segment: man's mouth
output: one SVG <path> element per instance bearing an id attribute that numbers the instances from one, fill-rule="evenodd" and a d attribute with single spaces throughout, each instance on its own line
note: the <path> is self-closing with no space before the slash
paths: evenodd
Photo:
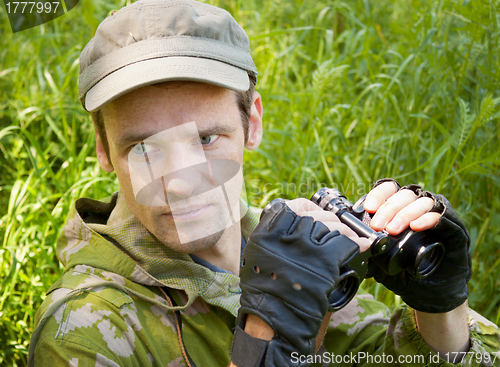
<path id="1" fill-rule="evenodd" d="M 202 205 L 195 205 L 179 208 L 171 209 L 171 211 L 165 215 L 173 218 L 175 222 L 185 222 L 192 221 L 198 219 L 206 213 L 212 206 L 211 204 L 206 204 Z"/>

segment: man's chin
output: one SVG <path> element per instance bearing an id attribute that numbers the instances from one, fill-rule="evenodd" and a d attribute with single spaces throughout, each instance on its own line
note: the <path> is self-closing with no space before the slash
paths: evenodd
<path id="1" fill-rule="evenodd" d="M 174 239 L 170 236 L 165 236 L 169 238 L 163 238 L 163 236 L 157 236 L 158 240 L 163 243 L 169 248 L 175 251 L 182 253 L 193 253 L 202 252 L 208 250 L 217 244 L 221 238 L 225 231 L 224 229 L 214 233 L 199 238 L 199 234 L 195 239 L 190 240 L 189 236 L 183 236 L 183 241 L 180 240 L 177 234 Z"/>

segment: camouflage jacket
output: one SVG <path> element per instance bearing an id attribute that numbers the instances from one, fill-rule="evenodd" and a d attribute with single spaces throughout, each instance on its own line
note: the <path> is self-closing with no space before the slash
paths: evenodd
<path id="1" fill-rule="evenodd" d="M 213 271 L 194 262 L 189 255 L 177 253 L 168 249 L 154 238 L 129 211 L 115 194 L 107 203 L 80 198 L 70 213 L 63 233 L 58 240 L 57 255 L 66 268 L 63 277 L 51 287 L 36 317 L 36 329 L 31 340 L 29 366 L 104 366 L 139 367 L 154 366 L 177 367 L 189 365 L 186 359 L 191 359 L 197 367 L 228 366 L 236 314 L 239 303 L 239 279 L 230 273 Z M 387 308 L 367 294 L 358 294 L 350 304 L 332 316 L 322 349 L 318 353 L 315 366 L 334 364 L 355 366 L 384 365 L 418 366 L 447 365 L 424 342 L 417 330 L 413 310 L 405 305 L 399 307 L 391 314 Z M 471 310 L 469 314 L 471 348 L 464 360 L 464 365 L 500 365 L 500 333 L 496 326 Z M 242 235 L 246 240 L 257 223 L 257 214 L 249 210 L 242 220 Z"/>

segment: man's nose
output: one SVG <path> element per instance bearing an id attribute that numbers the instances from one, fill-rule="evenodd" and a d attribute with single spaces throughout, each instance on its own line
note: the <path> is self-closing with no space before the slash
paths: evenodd
<path id="1" fill-rule="evenodd" d="M 164 185 L 167 196 L 168 199 L 173 197 L 177 198 L 182 199 L 190 197 L 195 193 L 197 185 L 194 177 L 187 177 L 183 175 L 176 175 L 164 178 Z"/>
<path id="2" fill-rule="evenodd" d="M 165 173 L 162 177 L 164 186 L 167 196 L 181 198 L 186 198 L 196 193 L 197 188 L 201 185 L 200 165 L 202 166 L 206 165 L 206 159 L 203 153 L 190 151 L 181 145 L 181 146 L 172 147 L 167 155 L 165 162 Z"/>

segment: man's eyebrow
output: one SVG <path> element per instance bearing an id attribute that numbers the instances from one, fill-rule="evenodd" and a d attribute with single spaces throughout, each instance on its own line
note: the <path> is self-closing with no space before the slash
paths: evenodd
<path id="1" fill-rule="evenodd" d="M 134 132 L 132 133 L 126 133 L 116 138 L 117 146 L 127 146 L 133 143 L 138 143 L 144 141 L 159 133 L 152 134 L 147 132 Z M 198 135 L 201 136 L 215 135 L 220 134 L 232 132 L 236 130 L 236 127 L 224 124 L 220 124 L 201 129 L 198 130 Z M 187 133 L 186 136 L 187 137 L 192 134 Z"/>
<path id="2" fill-rule="evenodd" d="M 198 129 L 198 132 L 199 136 L 203 136 L 220 134 L 225 133 L 232 132 L 236 130 L 236 127 L 228 125 L 222 124 L 213 126 L 203 129 Z"/>
<path id="3" fill-rule="evenodd" d="M 153 134 L 145 132 L 139 132 L 135 133 L 132 133 L 124 134 L 120 136 L 116 139 L 116 145 L 120 147 L 127 146 L 133 143 L 138 143 L 146 140 L 156 134 Z"/>

